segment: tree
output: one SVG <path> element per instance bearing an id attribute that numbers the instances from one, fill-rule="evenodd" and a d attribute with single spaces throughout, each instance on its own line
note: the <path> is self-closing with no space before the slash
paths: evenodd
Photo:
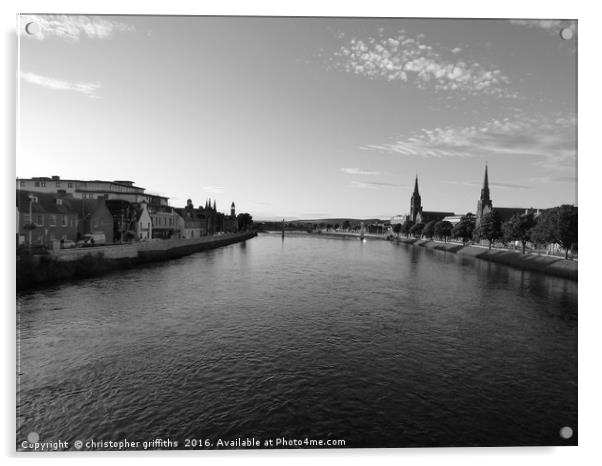
<path id="1" fill-rule="evenodd" d="M 489 241 L 489 249 L 491 249 L 494 241 L 498 239 L 502 238 L 502 220 L 499 214 L 498 214 L 494 208 L 492 211 L 485 214 L 481 220 L 477 233 L 477 236 L 481 239 L 485 239 Z"/>
<path id="2" fill-rule="evenodd" d="M 241 213 L 237 215 L 237 220 L 239 231 L 247 231 L 253 228 L 253 220 L 251 215 L 247 213 Z"/>
<path id="3" fill-rule="evenodd" d="M 451 236 L 453 228 L 453 225 L 448 221 L 437 221 L 434 226 L 434 234 L 439 238 L 443 238 L 446 243 L 447 238 Z"/>
<path id="4" fill-rule="evenodd" d="M 423 231 L 422 229 L 422 234 L 428 238 L 428 239 L 432 239 L 434 235 L 435 231 L 435 224 L 438 223 L 434 220 L 431 221 L 425 224 Z"/>
<path id="5" fill-rule="evenodd" d="M 558 207 L 544 211 L 537 220 L 537 225 L 533 228 L 532 235 L 532 240 L 537 242 L 546 243 L 556 243 L 565 249 L 565 259 L 568 259 L 568 253 L 571 248 L 577 246 L 578 236 L 578 208 L 570 205 L 562 205 Z"/>
<path id="6" fill-rule="evenodd" d="M 340 226 L 338 223 L 334 225 L 334 229 L 337 230 L 341 227 Z"/>
<path id="7" fill-rule="evenodd" d="M 463 239 L 462 240 L 464 244 L 473 237 L 476 222 L 473 214 L 467 213 L 466 215 L 461 217 L 460 221 L 453 227 L 453 231 L 452 233 L 454 237 Z"/>
<path id="8" fill-rule="evenodd" d="M 403 232 L 408 238 L 411 229 L 414 224 L 414 223 L 412 220 L 408 219 L 407 220 L 406 219 L 402 225 L 401 230 L 402 234 Z"/>
<path id="9" fill-rule="evenodd" d="M 402 224 L 400 223 L 398 223 L 393 226 L 393 232 L 398 236 L 402 229 Z"/>
<path id="10" fill-rule="evenodd" d="M 417 223 L 410 228 L 410 232 L 414 237 L 419 238 L 422 234 L 425 224 L 423 223 Z"/>
<path id="11" fill-rule="evenodd" d="M 516 214 L 509 220 L 503 224 L 502 228 L 504 240 L 513 241 L 520 241 L 522 245 L 522 254 L 525 254 L 526 245 L 528 241 L 531 241 L 532 231 L 536 224 L 535 218 L 533 213 L 526 214 Z"/>
<path id="12" fill-rule="evenodd" d="M 561 247 L 565 249 L 565 259 L 568 259 L 568 253 L 571 248 L 577 247 L 578 239 L 578 208 L 571 205 L 563 205 L 558 208 L 555 218 L 555 229 L 556 241 Z"/>
<path id="13" fill-rule="evenodd" d="M 350 228 L 350 224 L 349 220 L 345 220 L 343 223 L 342 228 L 345 230 L 349 230 Z"/>

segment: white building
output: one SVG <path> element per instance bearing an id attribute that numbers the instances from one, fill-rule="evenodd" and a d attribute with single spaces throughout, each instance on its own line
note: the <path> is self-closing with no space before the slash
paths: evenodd
<path id="1" fill-rule="evenodd" d="M 392 227 L 397 224 L 403 224 L 406 220 L 408 216 L 407 214 L 403 215 L 399 214 L 401 215 L 396 215 L 392 217 L 391 216 L 390 223 Z"/>
<path id="2" fill-rule="evenodd" d="M 110 181 L 96 180 L 83 181 L 85 180 L 62 179 L 58 176 L 50 177 L 37 177 L 26 179 L 17 179 L 17 189 L 21 190 L 47 193 L 70 194 L 77 199 L 95 199 L 102 195 L 108 200 L 119 199 L 134 203 L 146 202 L 150 205 L 161 206 L 168 206 L 168 198 L 166 197 L 146 192 L 145 188 L 135 186 L 133 181 L 123 180 Z"/>
<path id="3" fill-rule="evenodd" d="M 152 238 L 152 221 L 146 202 L 142 202 L 140 205 L 140 209 L 137 216 L 136 225 L 136 233 L 139 240 L 148 240 Z"/>

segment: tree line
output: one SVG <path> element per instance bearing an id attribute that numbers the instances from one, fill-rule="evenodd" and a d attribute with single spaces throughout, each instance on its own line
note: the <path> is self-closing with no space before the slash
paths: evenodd
<path id="1" fill-rule="evenodd" d="M 544 211 L 538 215 L 533 212 L 521 214 L 516 214 L 504 222 L 499 213 L 494 209 L 482 217 L 479 227 L 476 227 L 476 218 L 474 214 L 468 213 L 461 217 L 460 221 L 454 225 L 447 221 L 431 221 L 427 223 L 415 223 L 408 219 L 404 222 L 393 226 L 393 233 L 419 238 L 424 237 L 430 239 L 437 238 L 446 241 L 450 238 L 461 239 L 464 244 L 471 240 L 476 241 L 487 240 L 490 249 L 496 241 L 500 241 L 505 245 L 510 242 L 520 242 L 524 255 L 528 243 L 545 246 L 557 243 L 565 252 L 565 259 L 569 258 L 568 254 L 570 250 L 576 250 L 578 239 L 578 208 L 571 205 L 562 205 Z"/>

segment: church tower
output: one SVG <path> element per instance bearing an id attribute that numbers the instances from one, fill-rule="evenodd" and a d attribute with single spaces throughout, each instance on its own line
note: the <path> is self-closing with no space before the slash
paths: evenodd
<path id="1" fill-rule="evenodd" d="M 490 196 L 489 186 L 488 181 L 488 168 L 486 164 L 483 186 L 481 190 L 481 194 L 477 204 L 476 219 L 476 227 L 480 226 L 481 218 L 492 210 L 492 202 Z"/>
<path id="2" fill-rule="evenodd" d="M 235 204 L 233 201 L 231 204 L 231 209 L 230 214 L 231 218 L 235 218 L 236 217 L 235 210 Z"/>
<path id="3" fill-rule="evenodd" d="M 410 215 L 410 220 L 415 223 L 420 222 L 422 216 L 422 212 L 421 197 L 419 193 L 418 186 L 418 180 L 417 175 L 415 181 L 414 191 L 411 198 Z"/>

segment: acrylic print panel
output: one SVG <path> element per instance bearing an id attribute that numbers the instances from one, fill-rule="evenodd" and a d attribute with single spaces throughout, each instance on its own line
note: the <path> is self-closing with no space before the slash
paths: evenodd
<path id="1" fill-rule="evenodd" d="M 551 19 L 529 20 L 39 15 L 19 16 L 19 133 L 17 161 L 17 451 L 74 450 L 235 449 L 577 445 L 577 376 L 576 21 Z"/>

